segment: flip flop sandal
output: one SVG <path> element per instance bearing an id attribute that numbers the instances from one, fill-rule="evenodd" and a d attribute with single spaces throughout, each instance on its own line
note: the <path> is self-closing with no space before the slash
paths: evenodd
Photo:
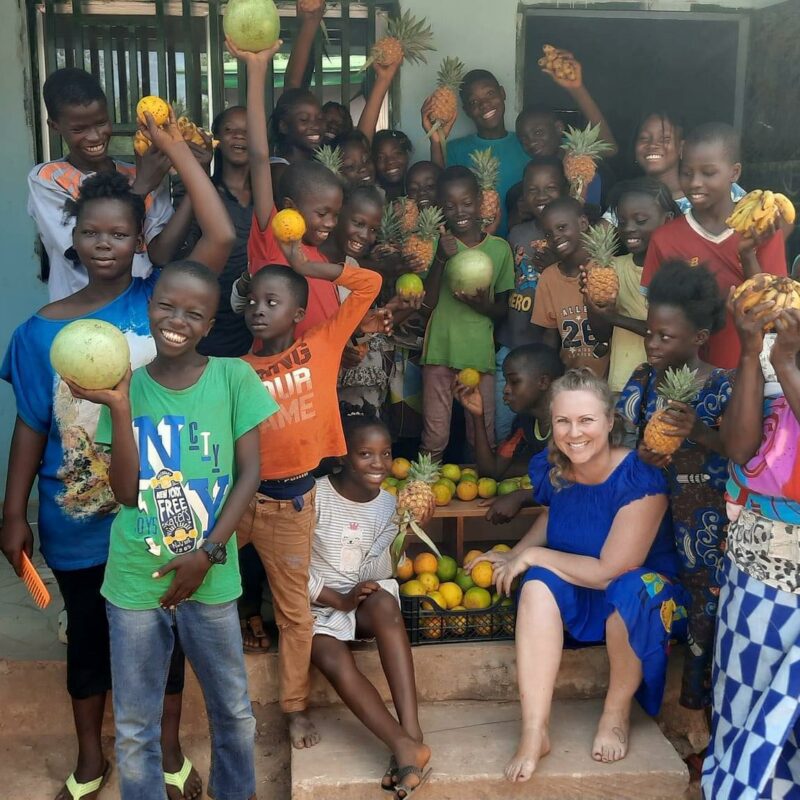
<path id="1" fill-rule="evenodd" d="M 251 654 L 260 654 L 267 653 L 269 649 L 269 639 L 266 634 L 262 637 L 255 633 L 255 632 L 250 624 L 250 620 L 240 620 L 240 624 L 243 642 L 243 652 Z M 248 634 L 260 641 L 262 638 L 267 641 L 265 646 L 261 644 L 257 645 L 246 644 L 244 640 Z"/>
<path id="2" fill-rule="evenodd" d="M 424 773 L 422 768 L 411 765 L 398 769 L 394 776 L 396 781 L 394 792 L 397 800 L 406 800 L 423 787 L 430 777 L 432 773 L 432 769 L 427 769 Z M 413 787 L 405 787 L 402 783 L 403 779 L 411 775 L 418 776 L 419 780 L 417 785 Z"/>
<path id="3" fill-rule="evenodd" d="M 65 781 L 65 785 L 73 800 L 80 800 L 88 795 L 99 791 L 106 783 L 111 773 L 112 766 L 111 762 L 107 762 L 106 768 L 101 776 L 91 781 L 83 783 L 79 783 L 75 778 L 74 773 L 69 776 Z"/>
<path id="4" fill-rule="evenodd" d="M 185 798 L 185 785 L 192 771 L 193 766 L 190 760 L 184 756 L 184 761 L 180 771 L 172 773 L 164 772 L 164 781 L 166 785 L 176 787 Z M 202 795 L 202 790 L 200 794 Z"/>
<path id="5" fill-rule="evenodd" d="M 395 756 L 391 755 L 388 766 L 381 780 L 381 790 L 388 794 L 395 794 L 395 788 L 394 778 L 398 769 L 398 765 Z M 386 785 L 384 782 L 387 778 L 391 781 L 391 785 Z"/>

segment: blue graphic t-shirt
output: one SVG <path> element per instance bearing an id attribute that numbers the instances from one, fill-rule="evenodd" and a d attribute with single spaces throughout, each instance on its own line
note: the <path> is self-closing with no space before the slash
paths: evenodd
<path id="1" fill-rule="evenodd" d="M 157 383 L 143 367 L 133 373 L 130 391 L 133 430 L 139 453 L 139 487 L 137 507 L 122 506 L 114 521 L 102 594 L 113 604 L 125 609 L 140 610 L 156 608 L 175 576 L 172 572 L 157 581 L 151 575 L 174 558 L 195 551 L 210 533 L 236 479 L 235 441 L 276 412 L 279 407 L 252 368 L 243 360 L 211 357 L 199 381 L 185 390 L 171 390 Z M 235 534 L 227 543 L 227 563 L 213 566 L 191 599 L 212 604 L 231 601 L 241 594 Z M 100 443 L 113 445 L 109 410 L 104 406 L 95 438 Z"/>
<path id="2" fill-rule="evenodd" d="M 49 319 L 37 314 L 18 327 L 13 334 L 0 371 L 0 377 L 11 384 L 15 394 L 18 414 L 24 423 L 47 438 L 38 476 L 39 507 L 38 522 L 42 553 L 49 567 L 60 570 L 78 570 L 106 563 L 111 524 L 117 505 L 109 486 L 107 457 L 95 448 L 93 441 L 101 406 L 73 398 L 67 386 L 54 371 L 50 362 L 50 347 L 55 336 L 74 319 Z M 158 273 L 145 279 L 135 277 L 128 288 L 110 304 L 78 319 L 100 319 L 121 328 L 128 341 L 133 369 L 150 362 L 156 354 L 150 331 L 147 310 Z"/>

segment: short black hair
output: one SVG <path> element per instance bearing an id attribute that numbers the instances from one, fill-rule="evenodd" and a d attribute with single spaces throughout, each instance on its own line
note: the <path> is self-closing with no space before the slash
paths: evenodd
<path id="1" fill-rule="evenodd" d="M 389 129 L 378 131 L 374 136 L 372 142 L 372 151 L 373 157 L 377 156 L 380 146 L 386 142 L 395 142 L 407 153 L 413 153 L 413 146 L 408 136 L 402 130 Z"/>
<path id="2" fill-rule="evenodd" d="M 480 191 L 477 179 L 473 172 L 465 166 L 455 165 L 446 168 L 441 173 L 437 181 L 437 193 L 441 194 L 448 185 L 459 182 L 466 182 L 478 194 Z"/>
<path id="3" fill-rule="evenodd" d="M 419 160 L 409 167 L 407 175 L 407 180 L 409 180 L 412 172 L 415 170 L 428 169 L 432 170 L 435 173 L 437 180 L 444 168 L 432 161 L 426 160 Z"/>
<path id="4" fill-rule="evenodd" d="M 367 153 L 370 153 L 371 149 L 371 145 L 368 137 L 361 131 L 357 129 L 354 129 L 349 132 L 344 134 L 335 141 L 337 145 L 342 148 L 350 144 L 358 144 L 364 147 Z"/>
<path id="5" fill-rule="evenodd" d="M 664 183 L 653 178 L 645 177 L 623 181 L 617 184 L 612 188 L 609 198 L 609 208 L 615 216 L 618 216 L 618 208 L 624 198 L 629 195 L 642 195 L 650 197 L 663 211 L 673 214 L 673 218 L 679 218 L 682 214 L 669 189 Z"/>
<path id="6" fill-rule="evenodd" d="M 159 282 L 172 277 L 181 277 L 183 276 L 198 280 L 206 285 L 209 290 L 218 300 L 220 295 L 220 287 L 218 276 L 210 269 L 205 265 L 200 262 L 189 259 L 182 259 L 169 264 L 162 269 L 158 279 Z"/>
<path id="7" fill-rule="evenodd" d="M 76 200 L 68 199 L 65 204 L 66 215 L 79 219 L 86 205 L 91 202 L 98 201 L 118 200 L 129 206 L 138 231 L 142 231 L 146 214 L 144 198 L 140 195 L 132 192 L 129 180 L 123 173 L 115 172 L 99 172 L 86 178 L 81 185 Z"/>
<path id="8" fill-rule="evenodd" d="M 65 106 L 86 106 L 95 101 L 106 104 L 107 98 L 99 81 L 96 77 L 85 70 L 73 67 L 68 67 L 57 70 L 49 75 L 43 86 L 42 93 L 48 116 L 52 121 L 57 122 L 61 112 Z"/>
<path id="9" fill-rule="evenodd" d="M 251 288 L 259 282 L 269 278 L 279 278 L 284 280 L 288 285 L 289 290 L 297 305 L 302 308 L 306 308 L 308 304 L 308 299 L 309 291 L 307 279 L 288 266 L 280 264 L 271 264 L 261 268 L 253 277 L 251 283 Z"/>
<path id="10" fill-rule="evenodd" d="M 333 100 L 329 100 L 322 105 L 322 109 L 323 113 L 330 110 L 336 110 L 340 112 L 346 121 L 347 129 L 344 133 L 345 137 L 348 133 L 353 131 L 353 123 L 352 116 L 349 109 L 341 103 Z"/>
<path id="11" fill-rule="evenodd" d="M 579 216 L 587 216 L 587 212 L 585 206 L 578 200 L 570 196 L 566 196 L 552 199 L 545 207 L 541 216 L 543 217 L 554 211 L 572 211 Z"/>
<path id="12" fill-rule="evenodd" d="M 288 166 L 281 176 L 279 183 L 279 195 L 281 199 L 287 197 L 296 203 L 301 202 L 318 192 L 323 188 L 333 188 L 344 189 L 341 179 L 319 162 L 315 160 L 298 161 Z"/>
<path id="13" fill-rule="evenodd" d="M 709 122 L 698 126 L 690 131 L 686 136 L 683 143 L 684 148 L 704 144 L 719 143 L 732 164 L 739 163 L 741 159 L 741 138 L 738 132 L 729 124 L 722 122 Z"/>
<path id="14" fill-rule="evenodd" d="M 560 122 L 559 114 L 551 107 L 541 104 L 532 104 L 524 107 L 517 116 L 515 123 L 515 127 L 519 125 L 524 118 L 528 116 L 540 116 L 550 119 L 553 123 Z"/>
<path id="15" fill-rule="evenodd" d="M 507 192 L 505 198 L 505 206 L 507 215 L 511 216 L 514 212 L 520 199 L 523 195 L 524 189 L 523 183 L 520 181 L 511 186 Z"/>
<path id="16" fill-rule="evenodd" d="M 376 205 L 382 212 L 384 204 L 383 197 L 379 189 L 372 185 L 360 185 L 353 188 L 349 188 L 345 191 L 344 204 L 350 206 L 361 202 Z"/>
<path id="17" fill-rule="evenodd" d="M 524 365 L 529 370 L 550 376 L 555 379 L 564 375 L 565 368 L 558 352 L 553 348 L 547 345 L 539 343 L 534 343 L 516 347 L 509 352 L 503 363 L 518 363 Z"/>
<path id="18" fill-rule="evenodd" d="M 492 83 L 499 88 L 500 86 L 499 82 L 493 73 L 485 69 L 474 69 L 467 72 L 462 81 L 459 92 L 462 104 L 466 104 L 468 101 L 469 93 L 473 85 L 481 81 L 486 81 Z"/>
<path id="19" fill-rule="evenodd" d="M 550 168 L 557 171 L 565 187 L 569 185 L 565 175 L 562 160 L 556 156 L 537 156 L 526 164 L 523 174 L 523 182 L 527 176 L 529 172 L 539 168 Z"/>
<path id="20" fill-rule="evenodd" d="M 359 432 L 373 427 L 382 429 L 389 438 L 389 430 L 386 424 L 380 419 L 377 408 L 365 401 L 362 405 L 356 405 L 343 402 L 339 404 L 343 430 L 346 443 L 349 451 L 352 441 Z"/>
<path id="21" fill-rule="evenodd" d="M 661 264 L 654 276 L 648 289 L 648 304 L 650 308 L 661 305 L 681 309 L 685 315 L 697 330 L 707 329 L 713 334 L 724 328 L 726 311 L 725 303 L 715 277 L 705 265 L 693 267 L 681 260 L 670 260 Z"/>

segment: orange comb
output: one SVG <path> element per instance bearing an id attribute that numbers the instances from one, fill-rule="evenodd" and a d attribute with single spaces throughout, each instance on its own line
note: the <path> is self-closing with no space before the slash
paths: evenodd
<path id="1" fill-rule="evenodd" d="M 21 577 L 37 606 L 43 609 L 47 607 L 51 600 L 51 597 L 49 592 L 27 554 L 23 551 L 21 555 L 22 571 Z"/>

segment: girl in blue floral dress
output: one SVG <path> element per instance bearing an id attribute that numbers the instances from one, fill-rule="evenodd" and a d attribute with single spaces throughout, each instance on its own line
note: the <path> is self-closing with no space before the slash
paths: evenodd
<path id="1" fill-rule="evenodd" d="M 682 680 L 681 705 L 693 709 L 709 708 L 711 699 L 711 666 L 726 524 L 724 492 L 729 467 L 719 435 L 719 423 L 730 399 L 732 373 L 704 363 L 700 355 L 708 337 L 723 326 L 725 307 L 713 276 L 705 267 L 691 267 L 683 262 L 669 262 L 663 265 L 648 290 L 649 305 L 645 346 L 648 362 L 637 367 L 621 394 L 616 410 L 637 430 L 639 455 L 645 462 L 664 469 L 668 479 L 676 547 L 681 561 L 680 581 L 690 596 L 687 652 Z M 700 390 L 691 404 L 670 402 L 669 420 L 674 426 L 674 435 L 684 440 L 679 450 L 670 457 L 658 455 L 648 450 L 641 441 L 648 420 L 666 403 L 657 393 L 667 368 L 678 369 L 686 365 L 696 372 Z"/>

